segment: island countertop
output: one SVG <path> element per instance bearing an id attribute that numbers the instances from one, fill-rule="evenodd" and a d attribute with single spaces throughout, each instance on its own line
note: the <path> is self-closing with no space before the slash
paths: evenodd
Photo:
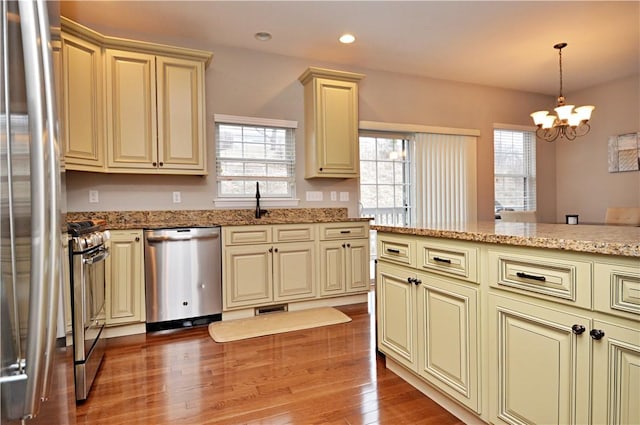
<path id="1" fill-rule="evenodd" d="M 640 257 L 640 227 L 597 225 L 577 225 L 534 223 L 495 222 L 480 222 L 475 224 L 447 225 L 440 224 L 423 227 L 403 227 L 379 225 L 372 225 L 370 229 L 382 232 L 433 237 L 520 246 L 554 249 L 570 251 L 633 257 Z"/>

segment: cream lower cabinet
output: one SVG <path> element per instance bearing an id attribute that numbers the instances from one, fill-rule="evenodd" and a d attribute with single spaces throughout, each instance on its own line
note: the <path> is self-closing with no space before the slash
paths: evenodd
<path id="1" fill-rule="evenodd" d="M 600 332 L 596 335 L 603 335 L 600 339 L 593 341 L 592 375 L 593 379 L 593 395 L 592 424 L 640 424 L 640 326 L 630 327 L 621 326 L 604 321 L 594 320 L 593 329 Z"/>
<path id="2" fill-rule="evenodd" d="M 145 322 L 146 318 L 145 302 L 143 234 L 142 230 L 113 230 L 108 245 L 110 253 L 105 266 L 106 289 L 105 300 L 106 320 L 107 326 L 112 326 Z"/>
<path id="3" fill-rule="evenodd" d="M 478 289 L 459 283 L 452 279 L 419 272 L 407 267 L 399 267 L 380 260 L 378 264 L 377 279 L 378 344 L 381 351 L 457 401 L 476 412 L 480 412 L 479 385 L 480 381 L 479 348 Z"/>
<path id="4" fill-rule="evenodd" d="M 296 300 L 315 298 L 317 294 L 315 226 L 308 224 L 299 225 L 280 225 L 240 226 L 224 228 L 223 273 L 223 309 L 227 310 L 236 308 L 261 306 Z"/>
<path id="5" fill-rule="evenodd" d="M 368 291 L 371 284 L 369 265 L 369 226 L 367 222 L 344 222 L 340 223 L 324 223 L 319 225 L 320 275 L 320 296 L 331 296 Z"/>
<path id="6" fill-rule="evenodd" d="M 553 309 L 496 295 L 489 295 L 490 329 L 489 351 L 490 365 L 490 415 L 493 423 L 521 424 L 588 424 L 590 415 L 590 339 L 591 320 L 583 316 L 566 312 L 563 308 Z"/>

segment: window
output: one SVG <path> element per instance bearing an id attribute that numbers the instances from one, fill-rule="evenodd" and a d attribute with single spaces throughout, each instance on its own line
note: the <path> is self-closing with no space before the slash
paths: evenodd
<path id="1" fill-rule="evenodd" d="M 411 146 L 408 136 L 377 133 L 360 133 L 360 191 L 361 217 L 374 217 L 374 223 L 405 226 L 412 224 L 412 211 Z"/>
<path id="2" fill-rule="evenodd" d="M 218 198 L 254 198 L 256 191 L 256 182 L 259 183 L 261 198 L 295 199 L 295 134 L 296 122 L 255 118 L 250 118 L 215 114 L 217 194 Z"/>
<path id="3" fill-rule="evenodd" d="M 536 210 L 536 139 L 535 132 L 529 131 L 494 129 L 494 183 L 495 209 L 497 213 L 502 210 L 531 211 Z"/>

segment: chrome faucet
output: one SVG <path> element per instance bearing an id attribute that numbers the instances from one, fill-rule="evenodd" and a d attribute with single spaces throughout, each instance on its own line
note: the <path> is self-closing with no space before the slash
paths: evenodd
<path id="1" fill-rule="evenodd" d="M 255 198 L 256 196 L 256 201 L 255 218 L 261 218 L 262 215 L 267 214 L 268 214 L 268 211 L 260 208 L 260 197 L 259 186 L 259 182 L 256 182 L 256 193 Z"/>

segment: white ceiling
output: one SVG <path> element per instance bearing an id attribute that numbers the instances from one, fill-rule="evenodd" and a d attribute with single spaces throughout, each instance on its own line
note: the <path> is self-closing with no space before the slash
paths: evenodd
<path id="1" fill-rule="evenodd" d="M 579 1 L 104 1 L 61 2 L 62 14 L 108 35 L 138 38 L 151 41 L 175 39 L 192 40 L 195 47 L 211 49 L 218 44 L 308 59 L 312 66 L 314 61 L 331 62 L 344 65 L 346 71 L 352 66 L 556 95 L 559 89 L 558 56 L 553 44 L 567 41 L 568 47 L 563 50 L 564 93 L 568 93 L 629 75 L 640 75 L 640 2 Z M 353 45 L 342 45 L 336 40 L 343 32 L 351 32 L 358 38 Z M 269 31 L 274 38 L 267 42 L 257 41 L 253 35 L 259 31 Z"/>

